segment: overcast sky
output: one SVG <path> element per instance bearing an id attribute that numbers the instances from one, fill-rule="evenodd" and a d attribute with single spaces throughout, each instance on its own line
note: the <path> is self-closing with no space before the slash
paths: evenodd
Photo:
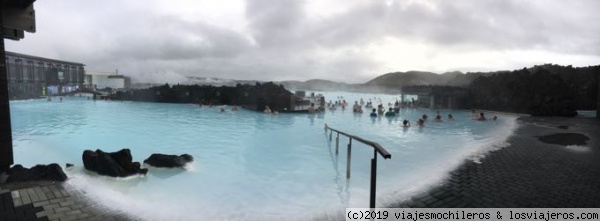
<path id="1" fill-rule="evenodd" d="M 25 39 L 18 41 L 6 40 L 6 48 L 10 51 L 57 59 L 84 63 L 88 71 L 113 71 L 118 68 L 120 73 L 134 77 L 134 81 L 173 82 L 185 76 L 213 77 L 246 80 L 307 80 L 317 78 L 353 83 L 362 83 L 387 72 L 417 70 L 441 73 L 451 71 L 488 71 L 517 69 L 545 63 L 580 66 L 600 65 L 600 1 L 594 0 L 465 0 L 413 1 L 345 0 L 156 0 L 133 1 L 113 0 L 44 0 L 35 2 L 37 33 L 26 33 Z"/>

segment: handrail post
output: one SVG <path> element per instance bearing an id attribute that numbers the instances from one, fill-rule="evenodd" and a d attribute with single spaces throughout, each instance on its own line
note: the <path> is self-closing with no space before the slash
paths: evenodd
<path id="1" fill-rule="evenodd" d="M 335 152 L 336 156 L 338 155 L 339 151 L 339 132 L 337 132 L 336 141 L 336 148 Z"/>
<path id="2" fill-rule="evenodd" d="M 350 179 L 351 169 L 351 150 L 352 138 L 350 138 L 349 141 L 347 149 L 347 179 Z"/>
<path id="3" fill-rule="evenodd" d="M 376 208 L 376 199 L 377 177 L 377 162 L 378 154 L 382 156 L 384 160 L 392 158 L 390 154 L 382 147 L 377 143 L 350 134 L 331 128 L 325 123 L 325 134 L 328 128 L 330 130 L 329 139 L 330 143 L 332 140 L 332 134 L 334 130 L 336 133 L 336 156 L 339 155 L 339 138 L 340 134 L 348 137 L 349 141 L 347 145 L 347 165 L 346 172 L 347 182 L 349 181 L 351 174 L 351 162 L 352 140 L 354 139 L 373 148 L 373 152 L 374 154 L 371 160 L 370 195 L 369 197 L 370 201 L 370 208 Z"/>
<path id="4" fill-rule="evenodd" d="M 371 161 L 371 174 L 370 193 L 370 208 L 375 208 L 376 206 L 376 190 L 377 170 L 377 152 L 378 151 L 374 150 L 374 155 Z"/>

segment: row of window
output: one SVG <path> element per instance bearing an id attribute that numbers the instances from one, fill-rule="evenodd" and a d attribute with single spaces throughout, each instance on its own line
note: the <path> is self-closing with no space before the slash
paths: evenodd
<path id="1" fill-rule="evenodd" d="M 48 74 L 57 74 L 59 82 L 70 83 L 82 82 L 83 80 L 84 71 L 82 66 L 64 64 L 48 62 L 46 63 L 40 61 L 36 62 L 33 60 L 26 60 L 19 58 L 7 56 L 7 63 L 8 79 L 14 81 L 46 81 Z"/>
<path id="2" fill-rule="evenodd" d="M 8 87 L 9 94 L 18 93 L 23 94 L 34 95 L 38 95 L 36 96 L 42 95 L 43 87 L 44 86 L 40 83 L 19 83 L 15 84 L 9 84 Z"/>

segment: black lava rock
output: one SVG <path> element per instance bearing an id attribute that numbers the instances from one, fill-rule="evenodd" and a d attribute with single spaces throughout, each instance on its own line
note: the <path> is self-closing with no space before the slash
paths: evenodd
<path id="1" fill-rule="evenodd" d="M 132 158 L 131 153 L 129 149 L 123 149 L 119 151 L 110 153 L 104 152 L 98 149 L 95 152 L 90 150 L 85 150 L 83 153 L 82 158 L 85 168 L 103 175 L 114 177 L 125 177 L 138 174 L 146 174 L 147 170 L 140 168 L 140 162 L 132 162 Z"/>
<path id="2" fill-rule="evenodd" d="M 157 154 L 152 154 L 148 159 L 144 160 L 144 163 L 148 164 L 148 165 L 156 167 L 177 168 L 182 168 L 188 163 L 193 161 L 193 157 L 191 155 L 187 154 L 183 154 L 179 156 L 175 155 Z"/>
<path id="3" fill-rule="evenodd" d="M 9 175 L 6 181 L 8 183 L 20 182 L 35 181 L 58 181 L 62 182 L 67 180 L 67 176 L 62 169 L 58 164 L 53 163 L 48 165 L 37 165 L 29 169 L 25 168 L 18 164 L 14 166 L 9 171 Z"/>

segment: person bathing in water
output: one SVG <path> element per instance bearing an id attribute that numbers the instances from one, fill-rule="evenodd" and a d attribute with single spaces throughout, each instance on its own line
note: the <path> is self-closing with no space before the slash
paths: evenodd
<path id="1" fill-rule="evenodd" d="M 483 112 L 481 112 L 479 117 L 476 119 L 480 121 L 485 121 L 486 119 Z"/>
<path id="2" fill-rule="evenodd" d="M 420 127 L 423 127 L 425 122 L 423 119 L 418 119 L 418 121 L 417 122 Z"/>
<path id="3" fill-rule="evenodd" d="M 442 118 L 439 112 L 438 110 L 435 118 L 434 121 L 437 122 L 442 122 Z"/>
<path id="4" fill-rule="evenodd" d="M 273 113 L 272 112 L 269 106 L 267 105 L 264 110 L 263 112 L 269 114 Z"/>
<path id="5" fill-rule="evenodd" d="M 408 120 L 404 120 L 403 123 L 402 127 L 406 128 L 410 127 L 410 122 Z"/>

